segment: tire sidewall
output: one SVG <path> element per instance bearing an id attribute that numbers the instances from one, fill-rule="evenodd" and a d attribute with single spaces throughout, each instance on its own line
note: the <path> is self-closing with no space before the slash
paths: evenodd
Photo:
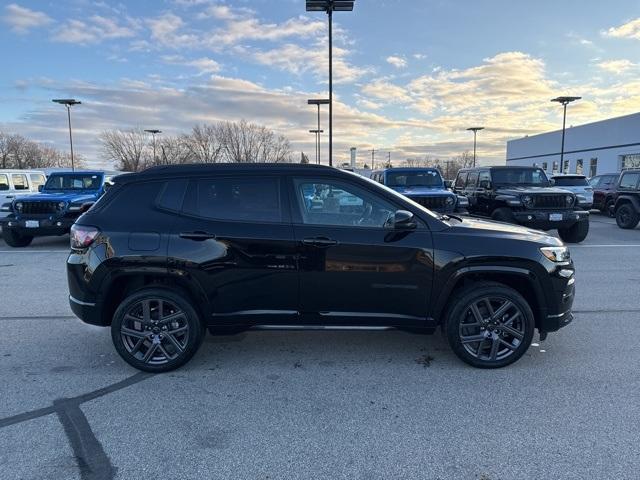
<path id="1" fill-rule="evenodd" d="M 147 288 L 133 293 L 123 300 L 114 313 L 111 325 L 111 335 L 114 346 L 120 356 L 133 367 L 146 372 L 160 373 L 173 370 L 185 364 L 194 356 L 201 344 L 204 336 L 204 326 L 199 316 L 187 297 L 170 289 L 162 288 Z M 161 365 L 151 365 L 143 362 L 130 355 L 123 343 L 120 332 L 123 319 L 128 310 L 136 303 L 147 298 L 164 299 L 176 304 L 185 313 L 189 330 L 189 339 L 184 352 L 177 358 Z"/>
<path id="2" fill-rule="evenodd" d="M 5 243 L 10 246 L 16 248 L 25 247 L 31 244 L 33 236 L 22 235 L 22 234 L 12 228 L 3 227 L 2 232 L 2 236 Z"/>
<path id="3" fill-rule="evenodd" d="M 516 291 L 508 287 L 498 284 L 466 289 L 460 296 L 455 299 L 447 314 L 445 328 L 448 343 L 456 355 L 467 364 L 481 368 L 500 368 L 514 363 L 526 353 L 533 339 L 535 328 L 535 321 L 533 313 L 525 299 Z M 525 335 L 522 342 L 513 354 L 501 360 L 491 361 L 481 360 L 468 353 L 462 344 L 459 335 L 459 325 L 463 314 L 469 307 L 471 303 L 489 295 L 503 297 L 516 304 L 524 316 L 525 326 Z"/>
<path id="4" fill-rule="evenodd" d="M 616 212 L 616 222 L 619 227 L 623 229 L 631 229 L 637 227 L 638 219 L 638 214 L 633 206 L 629 203 L 625 203 L 618 208 Z M 622 222 L 619 213 L 625 209 L 629 210 L 630 221 L 627 223 Z"/>

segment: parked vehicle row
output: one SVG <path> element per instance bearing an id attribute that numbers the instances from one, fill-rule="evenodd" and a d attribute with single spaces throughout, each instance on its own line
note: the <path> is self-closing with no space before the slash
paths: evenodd
<path id="1" fill-rule="evenodd" d="M 14 170 L 2 169 L 0 172 L 0 220 L 8 216 L 11 212 L 11 203 L 15 200 L 34 193 L 38 192 L 40 186 L 45 185 L 46 177 L 44 172 L 35 170 Z"/>

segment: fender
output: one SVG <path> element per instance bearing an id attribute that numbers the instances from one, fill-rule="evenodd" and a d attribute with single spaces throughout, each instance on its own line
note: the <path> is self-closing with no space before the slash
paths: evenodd
<path id="1" fill-rule="evenodd" d="M 544 293 L 537 279 L 537 275 L 531 270 L 526 268 L 501 265 L 497 266 L 488 266 L 479 265 L 475 266 L 465 266 L 457 268 L 448 278 L 440 291 L 435 298 L 435 303 L 431 311 L 431 316 L 437 320 L 439 320 L 445 309 L 456 284 L 463 279 L 478 274 L 503 274 L 517 276 L 526 279 L 535 295 L 539 308 L 539 314 L 543 317 L 547 309 L 547 304 Z"/>
<path id="2" fill-rule="evenodd" d="M 619 195 L 616 200 L 615 207 L 613 208 L 617 209 L 618 208 L 620 204 L 628 202 L 632 204 L 639 212 L 640 210 L 640 200 L 637 196 L 631 195 L 626 195 L 622 194 L 624 195 Z"/>

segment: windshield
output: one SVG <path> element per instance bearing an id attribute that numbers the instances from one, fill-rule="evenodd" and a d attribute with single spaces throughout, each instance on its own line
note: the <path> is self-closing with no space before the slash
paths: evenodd
<path id="1" fill-rule="evenodd" d="M 93 174 L 52 174 L 47 181 L 44 188 L 46 190 L 96 190 L 101 187 L 102 179 L 101 175 Z"/>
<path id="2" fill-rule="evenodd" d="M 497 184 L 518 185 L 540 186 L 543 187 L 549 186 L 549 182 L 544 171 L 538 168 L 501 168 L 497 169 L 493 169 L 491 173 L 493 183 Z"/>
<path id="3" fill-rule="evenodd" d="M 425 187 L 443 187 L 443 182 L 440 173 L 436 170 L 419 170 L 417 171 L 409 171 L 387 172 L 386 177 L 386 185 L 390 187 L 410 187 L 414 186 Z"/>
<path id="4" fill-rule="evenodd" d="M 588 186 L 588 183 L 585 177 L 554 177 L 554 181 L 556 186 Z"/>

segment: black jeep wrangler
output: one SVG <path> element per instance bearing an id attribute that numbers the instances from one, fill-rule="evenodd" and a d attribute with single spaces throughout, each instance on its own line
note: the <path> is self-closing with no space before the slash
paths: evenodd
<path id="1" fill-rule="evenodd" d="M 459 170 L 454 186 L 455 193 L 467 196 L 469 203 L 469 210 L 471 214 L 491 217 L 493 220 L 523 225 L 528 227 L 548 231 L 556 228 L 562 240 L 571 243 L 579 243 L 585 239 L 589 230 L 589 212 L 579 209 L 576 197 L 572 192 L 554 187 L 542 169 L 536 167 L 494 166 Z"/>
<path id="2" fill-rule="evenodd" d="M 134 367 L 151 372 L 167 371 L 186 363 L 200 346 L 206 329 L 218 336 L 248 329 L 303 328 L 394 328 L 429 334 L 442 327 L 455 354 L 474 367 L 498 368 L 516 361 L 528 350 L 536 328 L 542 337 L 571 323 L 575 276 L 569 250 L 559 238 L 522 227 L 467 217 L 437 215 L 401 194 L 354 173 L 316 165 L 217 164 L 154 167 L 143 172 L 116 177 L 114 186 L 71 227 L 71 251 L 67 263 L 71 310 L 87 323 L 111 327 L 112 340 L 119 354 Z"/>
<path id="3" fill-rule="evenodd" d="M 623 171 L 618 181 L 616 191 L 616 198 L 614 206 L 614 210 L 617 225 L 621 228 L 626 229 L 632 229 L 636 227 L 640 221 L 640 169 Z"/>

